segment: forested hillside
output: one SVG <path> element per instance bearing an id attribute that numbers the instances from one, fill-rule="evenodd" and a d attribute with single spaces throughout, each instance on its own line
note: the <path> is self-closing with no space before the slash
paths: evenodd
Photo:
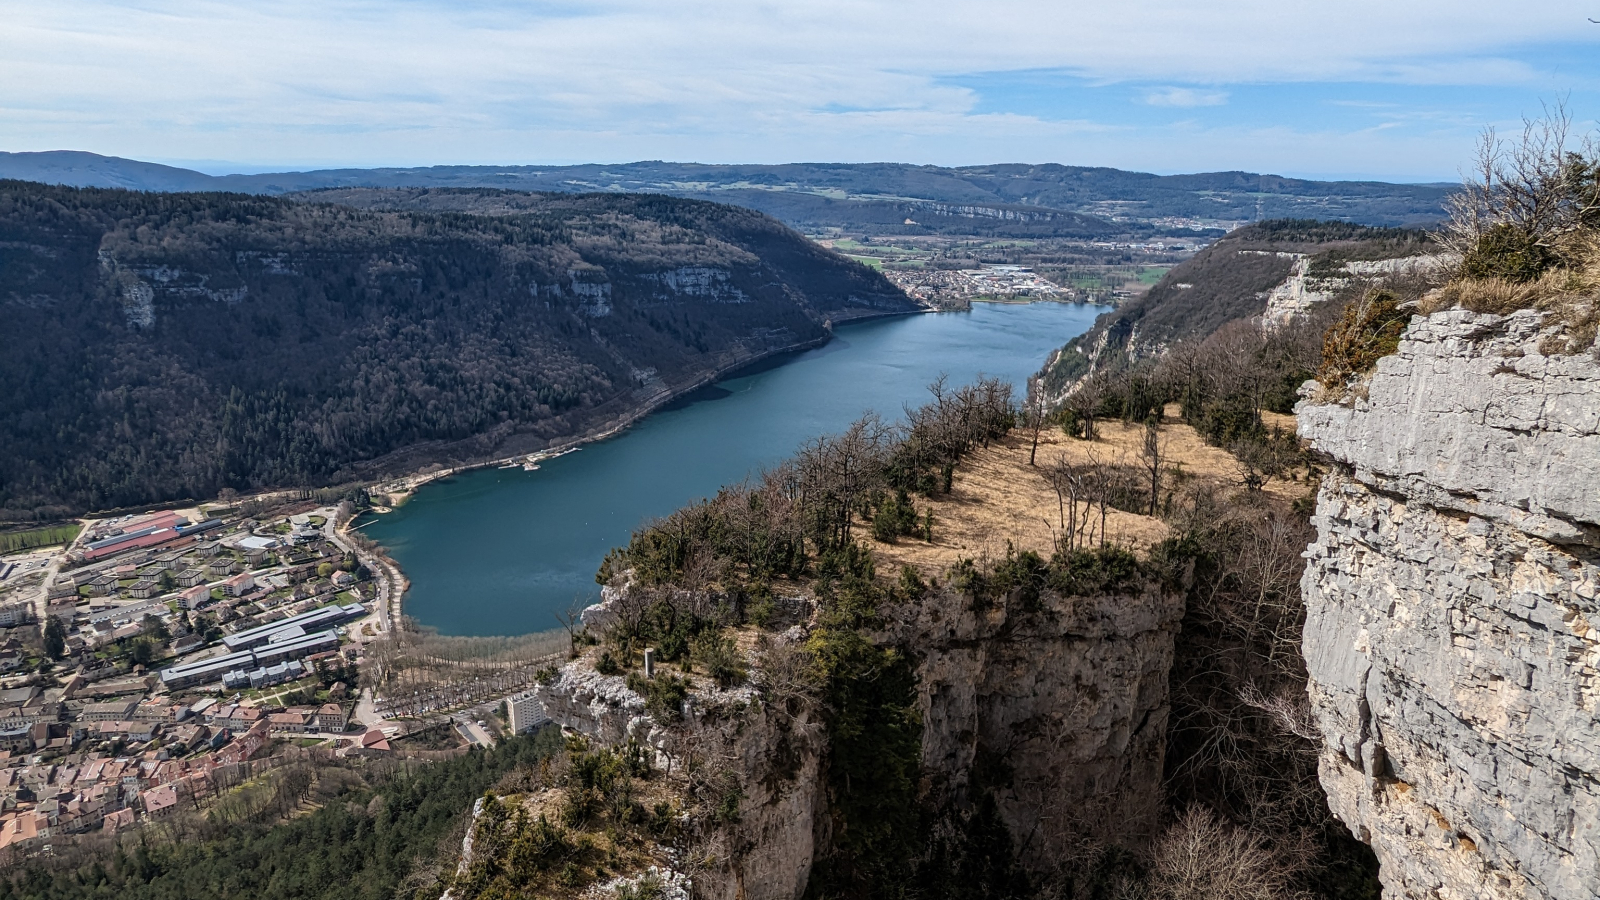
<path id="1" fill-rule="evenodd" d="M 119 847 L 93 839 L 8 870 L 0 879 L 2 900 L 84 900 L 114 896 L 122 900 L 215 900 L 222 898 L 278 898 L 300 900 L 382 900 L 428 894 L 426 889 L 438 880 L 441 858 L 450 859 L 474 800 L 503 779 L 525 777 L 560 748 L 560 732 L 548 729 L 531 737 L 509 737 L 492 749 L 422 766 L 387 760 L 313 766 L 303 763 L 287 766 L 259 784 L 274 796 L 265 813 L 313 806 L 310 813 L 277 823 L 196 816 L 174 821 L 157 838 Z"/>
<path id="2" fill-rule="evenodd" d="M 1283 217 L 1337 219 L 1372 225 L 1411 225 L 1435 222 L 1443 215 L 1443 199 L 1453 186 L 1304 180 L 1237 171 L 1166 176 L 1101 167 L 1005 164 L 953 168 L 895 163 L 801 163 L 778 165 L 712 165 L 651 161 L 610 165 L 538 166 L 451 166 L 328 170 L 211 176 L 185 169 L 74 151 L 0 154 L 0 176 L 71 185 L 160 190 L 204 190 L 275 194 L 341 187 L 485 187 L 537 191 L 612 191 L 658 193 L 731 203 L 762 211 L 798 229 L 844 228 L 858 233 L 987 235 L 1009 237 L 1103 238 L 1173 233 L 1192 237 L 1197 221 L 1215 229 L 1219 223 Z"/>
<path id="3" fill-rule="evenodd" d="M 1049 393 L 1058 394 L 1073 381 L 1092 370 L 1115 371 L 1141 359 L 1148 359 L 1176 341 L 1206 339 L 1230 322 L 1261 316 L 1268 311 L 1270 293 L 1298 273 L 1304 280 L 1298 291 L 1329 294 L 1359 289 L 1358 278 L 1347 269 L 1439 252 L 1423 230 L 1370 227 L 1343 222 L 1287 219 L 1267 221 L 1238 229 L 1172 269 L 1143 296 L 1098 318 L 1091 330 L 1073 339 L 1045 365 L 1044 373 Z"/>
<path id="4" fill-rule="evenodd" d="M 223 489 L 328 483 L 435 459 L 466 459 L 529 450 L 620 418 L 717 368 L 788 346 L 825 339 L 828 319 L 914 310 L 914 304 L 874 272 L 807 241 L 766 216 L 736 207 L 657 196 L 523 195 L 499 215 L 373 209 L 234 194 L 153 194 L 0 181 L 0 309 L 9 339 L 0 372 L 0 507 L 10 519 L 214 494 Z M 481 205 L 496 192 L 474 192 L 454 206 Z"/>

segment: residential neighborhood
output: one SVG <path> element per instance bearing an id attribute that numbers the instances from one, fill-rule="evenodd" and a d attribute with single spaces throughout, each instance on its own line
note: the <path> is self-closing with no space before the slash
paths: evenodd
<path id="1" fill-rule="evenodd" d="M 261 761 L 292 748 L 320 747 L 339 755 L 385 753 L 399 728 L 365 728 L 353 720 L 362 645 L 381 631 L 380 587 L 351 544 L 338 539 L 331 525 L 347 511 L 306 502 L 257 518 L 237 509 L 167 510 L 95 521 L 44 565 L 6 561 L 0 585 L 0 853 L 32 853 L 55 837 L 102 829 L 113 833 L 201 804 Z"/>

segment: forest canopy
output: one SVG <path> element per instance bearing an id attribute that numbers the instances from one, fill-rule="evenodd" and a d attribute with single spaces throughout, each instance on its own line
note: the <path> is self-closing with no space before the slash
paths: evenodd
<path id="1" fill-rule="evenodd" d="M 266 487 L 325 484 L 399 470 L 402 466 L 530 451 L 630 413 L 648 400 L 743 359 L 826 338 L 826 321 L 848 315 L 911 311 L 912 302 L 873 271 L 815 245 L 760 213 L 711 203 L 638 195 L 541 195 L 496 191 L 423 191 L 434 199 L 418 209 L 415 192 L 366 191 L 356 209 L 330 194 L 288 199 L 229 194 L 154 194 L 0 181 L 0 313 L 9 339 L 0 372 L 0 518 L 20 520 Z"/>

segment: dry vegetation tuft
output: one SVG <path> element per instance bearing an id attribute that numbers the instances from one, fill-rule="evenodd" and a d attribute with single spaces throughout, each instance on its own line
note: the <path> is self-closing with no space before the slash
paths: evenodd
<path id="1" fill-rule="evenodd" d="M 1532 281 L 1518 281 L 1503 277 L 1456 278 L 1424 297 L 1418 309 L 1425 314 L 1456 307 L 1478 312 L 1504 315 L 1518 310 L 1535 309 L 1546 313 L 1546 324 L 1560 329 L 1560 339 L 1541 344 L 1541 352 L 1575 354 L 1595 348 L 1597 332 L 1600 327 L 1600 233 L 1583 235 L 1568 254 L 1572 264 L 1548 270 Z"/>
<path id="2" fill-rule="evenodd" d="M 1409 318 L 1400 308 L 1397 296 L 1388 290 L 1373 290 L 1345 308 L 1342 317 L 1327 332 L 1323 346 L 1323 360 L 1316 376 L 1324 387 L 1336 392 L 1346 389 L 1352 380 L 1371 370 L 1381 358 L 1395 352 Z"/>
<path id="3" fill-rule="evenodd" d="M 1450 217 L 1436 238 L 1462 258 L 1450 281 L 1424 296 L 1418 304 L 1424 314 L 1452 308 L 1505 315 L 1519 310 L 1540 310 L 1554 333 L 1541 344 L 1540 351 L 1550 354 L 1600 352 L 1595 339 L 1600 326 L 1600 149 L 1592 135 L 1572 149 L 1571 117 L 1560 105 L 1541 119 L 1527 122 L 1520 140 L 1509 146 L 1487 131 L 1480 145 L 1474 174 L 1450 202 Z"/>

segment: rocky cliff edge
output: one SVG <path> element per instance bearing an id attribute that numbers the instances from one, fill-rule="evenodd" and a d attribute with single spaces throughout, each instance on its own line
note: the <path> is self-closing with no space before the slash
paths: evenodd
<path id="1" fill-rule="evenodd" d="M 1386 898 L 1600 897 L 1600 628 L 1600 363 L 1591 355 L 1546 355 L 1539 349 L 1547 328 L 1536 311 L 1500 316 L 1453 310 L 1413 320 L 1398 347 L 1354 394 L 1334 404 L 1312 396 L 1297 409 L 1300 435 L 1333 462 L 1320 490 L 1303 586 L 1307 609 L 1304 645 L 1312 705 L 1324 739 L 1319 772 L 1334 813 L 1377 851 Z"/>

